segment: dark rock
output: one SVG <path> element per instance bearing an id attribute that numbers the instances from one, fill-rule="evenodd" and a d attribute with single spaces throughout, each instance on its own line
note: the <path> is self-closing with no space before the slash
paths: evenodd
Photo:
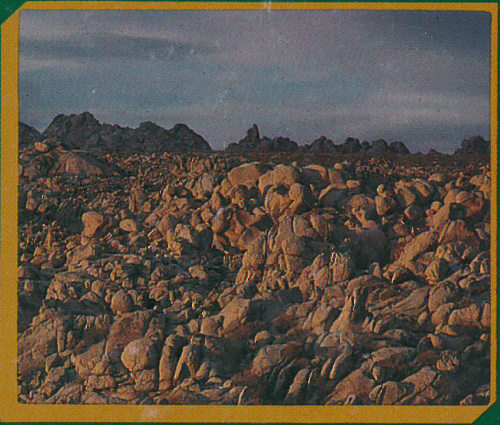
<path id="1" fill-rule="evenodd" d="M 371 146 L 368 151 L 369 153 L 378 154 L 383 154 L 388 152 L 389 150 L 389 146 L 385 140 L 381 139 L 372 142 Z"/>
<path id="2" fill-rule="evenodd" d="M 340 145 L 339 151 L 342 153 L 356 153 L 360 151 L 361 149 L 361 145 L 359 139 L 357 139 L 349 137 L 345 140 L 344 144 Z"/>
<path id="3" fill-rule="evenodd" d="M 43 140 L 43 136 L 39 131 L 32 127 L 22 122 L 19 122 L 19 128 L 18 145 L 20 149 L 23 148 L 36 145 L 34 144 Z"/>
<path id="4" fill-rule="evenodd" d="M 322 136 L 314 141 L 310 144 L 303 147 L 305 150 L 310 152 L 331 153 L 338 151 L 338 146 L 335 145 L 332 140 L 329 139 L 324 136 Z"/>
<path id="5" fill-rule="evenodd" d="M 298 144 L 288 138 L 280 137 L 276 137 L 272 139 L 265 137 L 260 137 L 259 131 L 257 125 L 255 124 L 247 131 L 247 135 L 237 143 L 231 143 L 226 147 L 225 152 L 292 152 L 298 150 Z"/>
<path id="6" fill-rule="evenodd" d="M 390 143 L 389 148 L 390 151 L 397 154 L 409 154 L 410 152 L 409 150 L 403 142 L 399 141 L 395 141 L 395 142 Z"/>
<path id="7" fill-rule="evenodd" d="M 53 138 L 61 142 L 67 149 L 80 149 L 99 152 L 110 151 L 157 152 L 171 151 L 176 152 L 190 152 L 195 151 L 208 152 L 212 150 L 207 142 L 184 124 L 176 124 L 172 129 L 167 130 L 151 122 L 141 123 L 137 129 L 101 123 L 89 111 L 81 114 L 58 115 L 42 134 L 44 138 Z"/>
<path id="8" fill-rule="evenodd" d="M 471 137 L 472 138 L 464 139 L 461 143 L 461 147 L 455 151 L 455 155 L 475 155 L 490 156 L 490 142 L 484 139 L 481 136 Z"/>

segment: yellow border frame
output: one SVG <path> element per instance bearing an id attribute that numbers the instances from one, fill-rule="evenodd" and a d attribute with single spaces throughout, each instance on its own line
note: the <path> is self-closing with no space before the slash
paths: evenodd
<path id="1" fill-rule="evenodd" d="M 156 422 L 271 422 L 344 423 L 348 422 L 371 423 L 377 422 L 394 423 L 473 423 L 497 398 L 496 380 L 497 376 L 497 268 L 497 157 L 498 27 L 498 3 L 298 3 L 176 2 L 49 1 L 25 3 L 20 10 L 260 10 L 264 9 L 283 10 L 454 10 L 487 12 L 491 14 L 491 67 L 490 110 L 492 151 L 491 166 L 492 181 L 491 200 L 491 256 L 492 260 L 491 279 L 491 341 L 491 401 L 489 406 L 244 406 L 172 406 L 105 405 L 101 406 L 77 405 L 39 405 L 21 404 L 17 402 L 17 319 L 17 246 L 18 130 L 18 66 L 19 10 L 1 26 L 1 144 L 0 267 L 1 275 L 0 298 L 0 416 L 1 422 L 73 422 L 77 421 Z"/>

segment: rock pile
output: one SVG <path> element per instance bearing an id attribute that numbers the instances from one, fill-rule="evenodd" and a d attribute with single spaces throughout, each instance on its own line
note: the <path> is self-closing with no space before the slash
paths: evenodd
<path id="1" fill-rule="evenodd" d="M 270 157 L 265 161 L 255 161 L 249 155 L 107 154 L 72 152 L 48 139 L 21 151 L 19 178 L 19 334 L 18 351 L 19 401 L 25 403 L 146 404 L 349 404 L 456 405 L 487 404 L 490 396 L 490 164 L 479 157 L 440 163 L 425 162 L 421 156 L 408 156 L 404 164 L 381 156 L 366 157 L 308 156 L 296 164 Z M 247 139 L 259 139 L 258 132 L 250 131 Z"/>

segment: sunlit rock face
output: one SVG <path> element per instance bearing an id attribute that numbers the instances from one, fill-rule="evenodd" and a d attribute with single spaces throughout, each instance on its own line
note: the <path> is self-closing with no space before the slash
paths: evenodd
<path id="1" fill-rule="evenodd" d="M 113 129 L 86 115 L 56 118 L 44 136 L 28 131 L 19 154 L 18 396 L 21 403 L 146 404 L 358 404 L 453 405 L 488 404 L 490 395 L 490 174 L 488 158 L 477 155 L 444 156 L 438 163 L 431 156 L 403 154 L 402 146 L 379 141 L 367 147 L 353 138 L 340 148 L 324 138 L 301 150 L 288 141 L 275 141 L 282 149 L 212 153 L 183 125 L 167 131 L 146 122 L 137 129 Z M 134 134 L 137 152 L 113 152 L 119 134 Z M 254 146 L 264 143 L 255 125 L 239 145 Z M 178 154 L 165 148 L 182 144 L 191 154 Z M 102 142 L 108 148 L 106 153 L 94 148 Z M 149 140 L 158 140 L 152 149 L 145 147 Z"/>

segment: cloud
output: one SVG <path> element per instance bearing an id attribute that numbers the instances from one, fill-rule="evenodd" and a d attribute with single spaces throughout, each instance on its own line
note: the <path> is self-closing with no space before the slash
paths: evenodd
<path id="1" fill-rule="evenodd" d="M 48 40 L 42 40 L 26 39 L 21 42 L 21 50 L 24 58 L 48 60 L 53 59 L 61 60 L 70 59 L 86 59 L 117 58 L 139 60 L 151 59 L 166 60 L 180 60 L 193 55 L 206 55 L 215 52 L 214 47 L 207 43 L 176 42 L 171 40 L 151 37 L 138 37 L 108 33 L 102 33 L 82 36 L 78 38 L 71 37 Z"/>
<path id="2" fill-rule="evenodd" d="M 300 142 L 308 142 L 323 134 L 340 141 L 349 136 L 370 140 L 377 138 L 404 139 L 416 150 L 432 142 L 441 150 L 465 137 L 480 133 L 487 138 L 489 131 L 490 16 L 473 12 L 333 11 L 24 11 L 21 15 L 20 73 L 21 91 L 21 118 L 39 127 L 46 126 L 55 114 L 91 110 L 109 122 L 132 126 L 149 119 L 167 127 L 181 121 L 194 128 L 217 147 L 239 139 L 253 122 L 258 122 L 264 134 L 288 136 Z"/>

